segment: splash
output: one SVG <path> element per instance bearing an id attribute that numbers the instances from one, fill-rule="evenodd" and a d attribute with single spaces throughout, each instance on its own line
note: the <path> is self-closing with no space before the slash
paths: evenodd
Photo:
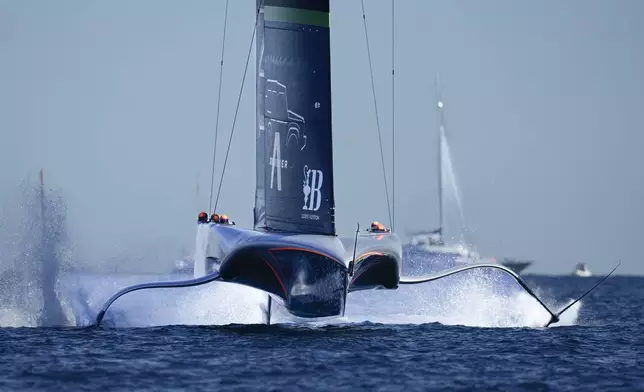
<path id="1" fill-rule="evenodd" d="M 147 327 L 167 325 L 207 325 L 252 324 L 262 323 L 264 319 L 263 308 L 267 302 L 267 294 L 255 289 L 230 283 L 213 282 L 202 286 L 187 288 L 175 288 L 144 290 L 131 293 L 120 298 L 109 308 L 102 325 L 110 327 Z M 169 279 L 169 276 L 153 275 L 113 275 L 85 275 L 75 280 L 81 287 L 71 288 L 75 290 L 93 287 L 88 299 L 89 309 L 99 309 L 106 299 L 121 288 L 139 283 Z M 96 310 L 84 312 L 80 326 L 92 324 L 96 315 Z"/>
<path id="2" fill-rule="evenodd" d="M 62 197 L 54 191 L 45 193 L 44 188 L 31 180 L 26 180 L 21 185 L 15 198 L 9 198 L 2 207 L 0 234 L 0 326 L 20 327 L 73 325 L 73 315 L 68 303 L 60 298 L 57 291 L 59 273 L 67 259 L 68 251 L 65 246 L 66 236 L 66 206 Z"/>
<path id="3" fill-rule="evenodd" d="M 543 327 L 549 319 L 549 314 L 536 300 L 524 292 L 513 282 L 501 275 L 484 271 L 471 271 L 423 286 L 403 286 L 395 293 L 360 293 L 360 297 L 353 303 L 350 322 L 368 321 L 389 324 L 413 324 L 436 323 L 447 325 L 459 325 L 477 327 Z M 579 303 L 570 309 L 556 326 L 575 325 L 581 304 Z M 551 301 L 544 301 L 551 309 L 562 309 L 566 304 Z M 376 311 L 384 306 L 388 307 L 389 312 Z"/>
<path id="4" fill-rule="evenodd" d="M 423 286 L 405 286 L 393 291 L 366 291 L 349 294 L 345 317 L 311 321 L 294 318 L 279 306 L 273 306 L 272 324 L 303 324 L 311 326 L 319 326 L 368 322 L 394 325 L 435 323 L 476 327 L 517 327 L 540 328 L 548 321 L 549 315 L 533 298 L 526 294 L 512 281 L 505 281 L 503 276 L 479 271 L 467 273 Z M 267 295 L 261 291 L 235 284 L 215 282 L 197 288 L 159 289 L 128 294 L 117 301 L 108 312 L 103 324 L 112 327 L 148 327 L 166 325 L 203 325 L 260 324 L 264 322 Z M 96 290 L 90 301 L 92 308 L 98 308 L 107 297 L 124 286 L 145 281 L 157 280 L 162 277 L 110 277 L 83 277 L 84 284 L 94 286 Z M 580 306 L 578 302 L 555 326 L 575 325 Z M 562 308 L 566 304 L 546 301 L 547 306 L 556 309 Z"/>

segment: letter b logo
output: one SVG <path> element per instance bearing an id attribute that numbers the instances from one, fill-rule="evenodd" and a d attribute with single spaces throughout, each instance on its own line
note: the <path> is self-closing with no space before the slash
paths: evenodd
<path id="1" fill-rule="evenodd" d="M 303 186 L 304 198 L 304 203 L 303 210 L 314 211 L 318 211 L 321 205 L 322 198 L 321 189 L 323 182 L 323 173 L 319 170 L 307 170 L 305 172 L 305 178 Z"/>

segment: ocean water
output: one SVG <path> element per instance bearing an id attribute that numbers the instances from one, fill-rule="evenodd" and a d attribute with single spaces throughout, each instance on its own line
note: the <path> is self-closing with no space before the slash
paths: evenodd
<path id="1" fill-rule="evenodd" d="M 143 291 L 130 294 L 117 301 L 100 327 L 88 327 L 97 309 L 113 291 L 126 285 L 168 276 L 63 274 L 59 278 L 57 289 L 66 316 L 65 327 L 36 327 L 38 309 L 3 307 L 0 316 L 0 390 L 302 390 L 531 390 L 543 391 L 586 390 L 627 391 L 644 390 L 644 278 L 613 276 L 579 304 L 572 307 L 555 327 L 540 328 L 549 317 L 534 300 L 513 289 L 497 290 L 500 281 L 491 274 L 470 274 L 423 286 L 403 287 L 399 290 L 351 293 L 345 318 L 315 323 L 296 323 L 277 308 L 272 325 L 262 325 L 265 295 L 255 290 L 231 284 L 214 283 L 196 288 Z M 556 310 L 594 284 L 599 278 L 527 276 L 526 281 Z"/>

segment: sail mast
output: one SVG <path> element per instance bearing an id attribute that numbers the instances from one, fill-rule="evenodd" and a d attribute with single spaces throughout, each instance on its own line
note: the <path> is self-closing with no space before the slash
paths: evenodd
<path id="1" fill-rule="evenodd" d="M 437 108 L 439 116 L 439 124 L 438 141 L 437 145 L 438 149 L 438 189 L 439 211 L 439 231 L 442 243 L 444 224 L 443 201 L 443 188 L 442 173 L 443 169 L 442 164 L 442 136 L 444 123 L 443 112 L 442 92 L 441 92 L 439 75 L 437 72 L 436 78 L 437 100 Z"/>
<path id="2" fill-rule="evenodd" d="M 392 26 L 391 37 L 391 65 L 392 101 L 392 216 L 391 229 L 395 231 L 395 158 L 395 11 L 394 0 L 391 0 L 391 22 Z"/>

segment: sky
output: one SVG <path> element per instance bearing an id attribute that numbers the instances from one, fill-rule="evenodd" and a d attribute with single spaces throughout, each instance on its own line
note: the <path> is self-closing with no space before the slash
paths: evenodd
<path id="1" fill-rule="evenodd" d="M 448 137 L 472 244 L 483 256 L 535 259 L 530 273 L 569 274 L 577 262 L 585 262 L 594 273 L 606 273 L 621 259 L 620 274 L 644 274 L 638 242 L 642 236 L 644 188 L 644 119 L 641 114 L 644 101 L 644 1 L 550 0 L 535 2 L 508 0 L 397 0 L 395 7 L 395 230 L 399 233 L 438 226 L 436 74 L 440 73 Z M 78 258 L 87 263 L 103 264 L 131 254 L 154 254 L 153 258 L 175 258 L 179 248 L 193 249 L 196 213 L 208 208 L 225 1 L 115 0 L 0 0 L 0 199 L 11 200 L 19 183 L 44 168 L 47 186 L 61 191 L 67 201 L 70 238 Z M 331 0 L 331 42 L 334 166 L 337 231 L 350 236 L 357 222 L 388 221 L 360 0 Z M 254 49 L 218 206 L 239 224 L 251 227 L 255 177 L 254 136 L 255 100 Z M 230 1 L 225 47 L 215 184 L 219 179 L 253 29 L 255 0 Z M 392 18 L 390 0 L 364 0 L 389 187 L 392 183 Z"/>

